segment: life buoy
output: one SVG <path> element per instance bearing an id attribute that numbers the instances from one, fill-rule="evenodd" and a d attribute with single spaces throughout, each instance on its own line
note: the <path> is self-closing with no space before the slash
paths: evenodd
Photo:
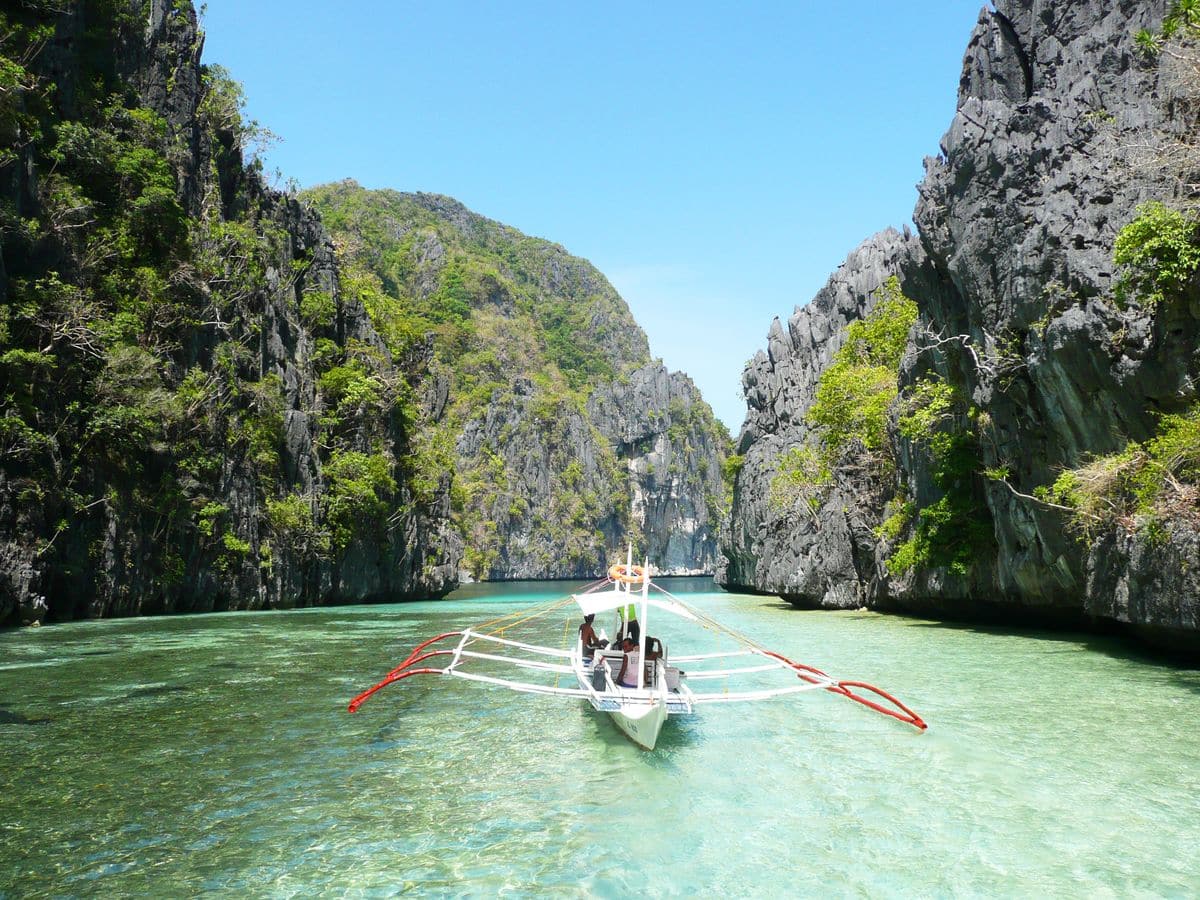
<path id="1" fill-rule="evenodd" d="M 612 581 L 630 584 L 642 583 L 646 577 L 645 569 L 638 565 L 628 566 L 624 564 L 614 564 L 608 571 L 608 576 Z"/>

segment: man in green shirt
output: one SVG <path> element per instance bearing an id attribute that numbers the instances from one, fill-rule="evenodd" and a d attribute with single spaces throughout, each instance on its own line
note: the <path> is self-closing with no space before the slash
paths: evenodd
<path id="1" fill-rule="evenodd" d="M 618 645 L 623 637 L 628 636 L 636 643 L 640 636 L 640 627 L 636 613 L 636 605 L 631 603 L 618 608 L 618 613 L 621 621 L 621 625 L 618 631 L 617 641 Z"/>

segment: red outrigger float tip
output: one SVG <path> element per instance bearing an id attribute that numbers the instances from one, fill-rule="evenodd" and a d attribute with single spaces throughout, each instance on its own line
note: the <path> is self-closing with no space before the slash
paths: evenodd
<path id="1" fill-rule="evenodd" d="M 839 681 L 833 684 L 825 685 L 826 690 L 842 695 L 880 713 L 912 725 L 922 731 L 927 729 L 927 723 L 916 713 L 888 692 L 868 683 L 859 681 Z M 770 650 L 762 650 L 767 655 L 780 660 L 796 670 L 798 677 L 811 683 L 819 683 L 817 676 L 826 679 L 830 679 L 826 673 L 805 664 L 797 663 Z M 892 704 L 897 709 L 889 709 L 850 690 L 855 687 L 871 691 Z"/>
<path id="2" fill-rule="evenodd" d="M 448 637 L 460 635 L 462 632 L 446 632 L 423 642 L 413 649 L 406 660 L 390 672 L 379 682 L 370 688 L 356 696 L 349 704 L 348 711 L 353 714 L 371 696 L 388 685 L 412 675 L 421 674 L 440 674 L 442 670 L 431 668 L 413 670 L 409 667 L 434 656 L 445 655 L 452 655 L 453 651 L 442 650 L 420 655 L 421 651 L 426 647 Z"/>

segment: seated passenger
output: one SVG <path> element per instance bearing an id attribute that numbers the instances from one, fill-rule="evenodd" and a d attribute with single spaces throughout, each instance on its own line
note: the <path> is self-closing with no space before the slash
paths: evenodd
<path id="1" fill-rule="evenodd" d="M 592 659 L 595 650 L 608 647 L 608 641 L 599 639 L 593 627 L 594 614 L 589 614 L 584 617 L 584 621 L 580 626 L 579 630 L 581 638 L 584 659 Z"/>
<path id="2" fill-rule="evenodd" d="M 640 662 L 640 655 L 638 646 L 631 638 L 626 637 L 621 645 L 625 654 L 623 658 L 621 668 L 616 680 L 621 687 L 637 687 L 638 669 Z"/>
<path id="3" fill-rule="evenodd" d="M 646 639 L 646 660 L 648 663 L 663 657 L 663 648 L 660 640 L 654 637 L 648 635 Z"/>

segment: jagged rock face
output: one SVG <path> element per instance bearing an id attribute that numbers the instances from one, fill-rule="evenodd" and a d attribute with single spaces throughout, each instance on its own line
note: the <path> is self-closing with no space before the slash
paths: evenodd
<path id="1" fill-rule="evenodd" d="M 1057 3 L 1002 0 L 981 13 L 967 50 L 955 117 L 937 159 L 929 159 L 915 215 L 921 248 L 899 260 L 902 289 L 919 304 L 920 322 L 901 371 L 902 387 L 932 372 L 964 390 L 989 426 L 980 467 L 1006 466 L 1011 486 L 1023 494 L 1052 481 L 1059 471 L 1153 434 L 1157 412 L 1178 412 L 1195 402 L 1200 330 L 1195 302 L 1147 312 L 1119 309 L 1112 300 L 1114 238 L 1142 200 L 1170 197 L 1176 184 L 1130 151 L 1188 130 L 1168 69 L 1137 53 L 1132 37 L 1140 28 L 1157 28 L 1168 8 L 1167 0 Z M 891 580 L 879 563 L 886 552 L 859 530 L 834 521 L 774 523 L 760 505 L 776 456 L 801 435 L 812 384 L 829 359 L 847 319 L 814 312 L 832 336 L 804 347 L 789 389 L 779 382 L 777 358 L 792 350 L 777 323 L 772 329 L 770 354 L 757 357 L 744 377 L 749 411 L 739 450 L 747 455 L 735 500 L 724 582 L 787 594 L 800 602 L 838 606 L 853 601 L 962 613 L 984 606 L 1113 619 L 1166 632 L 1193 629 L 1196 616 L 1185 575 L 1155 573 L 1160 565 L 1191 572 L 1197 562 L 1194 533 L 1178 522 L 1164 546 L 1152 547 L 1118 529 L 1086 549 L 1067 532 L 1059 512 L 1025 499 L 1001 483 L 979 479 L 996 538 L 996 558 L 980 560 L 969 583 L 935 571 Z M 937 495 L 926 463 L 904 441 L 894 440 L 900 480 L 917 499 Z M 849 510 L 876 493 L 866 480 L 838 470 L 834 489 Z M 813 570 L 832 573 L 814 583 Z"/>
<path id="2" fill-rule="evenodd" d="M 643 538 L 638 543 L 657 571 L 675 575 L 713 573 L 716 564 L 718 527 L 723 514 L 721 461 L 726 457 L 725 437 L 691 379 L 653 362 L 633 371 L 627 378 L 604 385 L 589 398 L 588 410 L 599 431 L 613 447 L 626 470 L 632 499 L 630 512 L 633 528 Z"/>
<path id="3" fill-rule="evenodd" d="M 54 82 L 54 115 L 65 121 L 77 116 L 87 64 L 109 67 L 142 108 L 163 117 L 171 150 L 169 158 L 180 208 L 194 221 L 203 209 L 217 221 L 242 227 L 255 247 L 241 264 L 261 273 L 237 304 L 235 319 L 180 327 L 155 361 L 164 392 L 175 390 L 186 375 L 225 387 L 187 412 L 198 424 L 220 418 L 222 430 L 247 420 L 252 411 L 235 410 L 231 387 L 277 385 L 280 421 L 278 444 L 264 448 L 277 462 L 278 474 L 265 486 L 262 468 L 240 442 L 221 431 L 203 451 L 208 455 L 203 476 L 184 475 L 177 447 L 148 445 L 134 469 L 106 466 L 102 458 L 65 444 L 58 449 L 79 497 L 100 498 L 79 509 L 80 501 L 65 502 L 50 490 L 43 506 L 27 500 L 35 470 L 27 454 L 15 454 L 0 472 L 0 625 L 68 618 L 305 605 L 440 596 L 456 585 L 462 539 L 448 527 L 450 475 L 434 489 L 432 501 L 418 501 L 401 479 L 385 537 L 360 532 L 332 549 L 271 533 L 269 502 L 295 496 L 310 505 L 313 529 L 322 530 L 330 481 L 322 462 L 319 421 L 331 404 L 318 388 L 314 358 L 319 338 L 333 348 L 371 347 L 381 372 L 420 389 L 429 354 L 392 361 L 361 303 L 340 293 L 338 262 L 328 236 L 312 213 L 293 199 L 268 190 L 245 163 L 231 133 L 204 126 L 200 112 L 206 89 L 200 65 L 202 40 L 190 2 L 147 0 L 114 13 L 133 22 L 118 33 L 98 34 L 80 5 L 72 5 L 54 20 L 55 34 L 35 63 L 38 73 Z M 21 216 L 36 216 L 40 210 L 39 185 L 49 177 L 30 142 L 0 190 Z M 47 261 L 68 280 L 81 266 L 62 242 L 26 255 L 16 242 L 3 248 L 1 272 L 28 277 Z M 328 325 L 317 329 L 301 321 L 301 299 L 314 291 L 328 295 L 336 311 Z M 373 428 L 392 460 L 406 455 L 410 436 L 400 422 Z M 195 292 L 195 319 L 208 318 L 206 286 Z M 174 490 L 183 498 L 183 512 L 159 499 L 157 511 L 144 498 L 170 498 Z M 191 504 L 207 503 L 214 516 L 198 527 Z M 421 415 L 436 418 L 436 392 L 428 391 Z M 181 256 L 208 251 L 201 237 L 188 250 L 166 249 Z M 194 271 L 186 265 L 175 272 L 183 282 Z M 225 545 L 213 530 L 215 520 L 225 532 Z M 0 279 L 0 302 L 10 283 Z M 359 440 L 367 442 L 365 416 Z"/>
<path id="4" fill-rule="evenodd" d="M 593 577 L 604 564 L 605 551 L 623 531 L 620 514 L 607 500 L 621 490 L 611 453 L 581 411 L 564 404 L 543 415 L 532 382 L 519 376 L 510 395 L 498 396 L 480 414 L 467 422 L 456 444 L 457 456 L 469 465 L 482 458 L 490 458 L 505 489 L 491 494 L 482 516 L 494 533 L 497 550 L 485 573 L 489 579 L 567 577 Z M 572 527 L 586 522 L 586 528 Z"/>
<path id="5" fill-rule="evenodd" d="M 1165 2 L 998 3 L 995 13 L 984 12 L 969 45 L 956 118 L 943 141 L 943 158 L 929 162 L 915 216 L 935 277 L 913 279 L 924 320 L 972 337 L 977 347 L 1015 337 L 1023 366 L 1015 378 L 1003 380 L 962 354 L 912 360 L 955 375 L 993 420 L 997 441 L 985 446 L 989 464 L 1010 466 L 1012 483 L 1025 493 L 1052 480 L 1058 471 L 1153 435 L 1156 413 L 1181 410 L 1195 400 L 1198 324 L 1190 309 L 1164 308 L 1155 315 L 1117 309 L 1112 300 L 1112 241 L 1142 200 L 1169 197 L 1175 186 L 1128 151 L 1178 133 L 1186 124 L 1174 116 L 1169 71 L 1136 52 L 1132 36 L 1141 28 L 1156 28 L 1169 7 Z M 998 542 L 998 589 L 1009 603 L 1076 609 L 1107 617 L 1113 608 L 1113 555 L 1132 544 L 1115 536 L 1088 553 L 1064 531 L 1060 515 L 992 484 L 987 490 Z M 1174 602 L 1164 595 L 1165 615 L 1154 613 L 1157 602 L 1146 596 L 1124 620 L 1175 628 Z"/>
<path id="6" fill-rule="evenodd" d="M 507 489 L 496 497 L 486 514 L 497 528 L 499 552 L 486 574 L 492 579 L 564 577 L 595 577 L 603 572 L 630 539 L 660 573 L 674 575 L 712 573 L 716 554 L 716 522 L 720 511 L 721 461 L 726 451 L 707 417 L 689 418 L 693 406 L 704 403 L 690 379 L 654 363 L 633 371 L 625 381 L 599 384 L 583 410 L 562 406 L 552 418 L 538 417 L 535 388 L 528 379 L 518 379 L 514 393 L 495 399 L 480 416 L 468 420 L 455 448 L 467 463 L 488 452 L 500 459 Z M 587 527 L 583 532 L 567 527 L 570 515 L 584 515 Z M 573 506 L 576 497 L 588 498 L 582 510 Z"/>
<path id="7" fill-rule="evenodd" d="M 1168 539 L 1155 543 L 1149 542 L 1118 528 L 1101 536 L 1089 557 L 1086 612 L 1091 615 L 1141 627 L 1154 639 L 1186 649 L 1195 647 L 1194 635 L 1200 628 L 1200 608 L 1195 599 L 1200 593 L 1200 534 L 1194 523 L 1174 522 L 1168 526 Z"/>
<path id="8" fill-rule="evenodd" d="M 886 487 L 838 468 L 836 482 L 819 510 L 810 516 L 771 508 L 771 484 L 784 453 L 803 444 L 810 431 L 804 416 L 813 401 L 819 378 L 843 343 L 848 323 L 865 317 L 874 307 L 879 288 L 907 264 L 919 264 L 923 256 L 915 235 L 888 229 L 865 242 L 852 253 L 810 304 L 795 311 L 785 330 L 777 318 L 770 326 L 767 353 L 760 351 L 747 366 L 742 380 L 749 410 L 735 449 L 745 459 L 735 484 L 730 529 L 721 547 L 725 558 L 717 573 L 718 582 L 728 587 L 779 593 L 800 603 L 840 607 L 861 605 L 867 598 L 866 584 L 877 579 L 870 571 L 871 528 L 878 524 L 882 507 L 877 498 Z"/>

